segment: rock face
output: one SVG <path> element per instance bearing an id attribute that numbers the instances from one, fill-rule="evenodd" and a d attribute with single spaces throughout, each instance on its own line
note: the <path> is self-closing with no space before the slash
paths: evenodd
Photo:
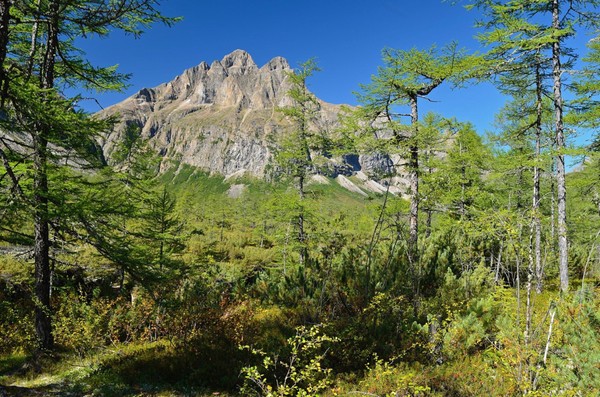
<path id="1" fill-rule="evenodd" d="M 228 175 L 242 170 L 249 174 L 260 177 L 266 176 L 272 159 L 273 148 L 280 136 L 291 130 L 291 125 L 276 108 L 292 105 L 286 94 L 290 87 L 287 75 L 292 70 L 285 58 L 275 57 L 260 69 L 246 51 L 236 50 L 219 61 L 214 61 L 210 65 L 205 62 L 185 71 L 172 81 L 151 89 L 146 88 L 122 102 L 99 112 L 100 118 L 118 114 L 120 121 L 111 134 L 101 143 L 106 157 L 110 156 L 121 139 L 127 126 L 133 125 L 140 128 L 142 134 L 165 160 L 173 160 L 192 165 L 213 173 Z M 328 130 L 336 125 L 339 106 L 321 102 L 316 122 L 318 128 Z"/>
<path id="2" fill-rule="evenodd" d="M 236 50 L 219 61 L 205 62 L 187 70 L 173 80 L 154 88 L 145 88 L 129 98 L 100 112 L 99 117 L 118 116 L 119 122 L 112 131 L 101 143 L 105 157 L 110 160 L 112 153 L 124 139 L 128 127 L 136 127 L 163 159 L 163 167 L 170 167 L 171 161 L 194 166 L 214 174 L 224 175 L 226 182 L 232 182 L 242 176 L 269 177 L 273 169 L 273 153 L 281 137 L 292 130 L 292 125 L 277 108 L 294 105 L 287 95 L 291 86 L 288 77 L 292 69 L 283 57 L 275 57 L 264 66 L 258 67 L 246 51 Z M 368 195 L 364 192 L 401 194 L 406 190 L 407 182 L 400 173 L 390 180 L 389 175 L 392 170 L 398 171 L 399 159 L 383 155 L 349 155 L 330 159 L 325 172 L 343 187 L 358 194 Z M 341 106 L 319 101 L 319 109 L 315 117 L 314 129 L 325 133 L 336 129 Z M 244 192 L 239 186 L 228 194 L 237 197 Z M 313 182 L 326 184 L 327 178 L 319 176 Z M 352 181 L 344 176 L 359 176 Z"/>

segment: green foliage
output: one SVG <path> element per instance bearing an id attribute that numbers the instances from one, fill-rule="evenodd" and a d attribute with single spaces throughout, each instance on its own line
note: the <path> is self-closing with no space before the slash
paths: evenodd
<path id="1" fill-rule="evenodd" d="M 308 235 L 305 229 L 306 215 L 306 204 L 304 200 L 306 195 L 306 187 L 310 175 L 316 173 L 319 169 L 320 158 L 325 154 L 327 137 L 325 133 L 317 123 L 317 115 L 320 105 L 316 97 L 308 91 L 307 80 L 314 72 L 319 70 L 314 60 L 310 59 L 300 65 L 297 71 L 288 73 L 287 76 L 291 83 L 291 87 L 287 93 L 292 102 L 291 106 L 278 109 L 293 123 L 293 129 L 291 133 L 285 135 L 275 155 L 276 161 L 283 170 L 297 182 L 298 200 L 294 200 L 291 204 L 294 208 L 293 215 L 296 219 L 291 222 L 296 223 L 297 236 L 295 240 L 298 245 L 299 261 L 302 266 L 308 258 Z"/>
<path id="2" fill-rule="evenodd" d="M 76 109 L 78 98 L 66 99 L 57 91 L 76 83 L 85 88 L 112 89 L 123 87 L 123 77 L 113 68 L 95 68 L 76 50 L 70 37 L 79 34 L 105 35 L 114 27 L 135 34 L 150 21 L 174 22 L 157 14 L 154 1 L 111 1 L 101 13 L 91 1 L 66 2 L 63 16 L 52 9 L 62 1 L 40 1 L 40 11 L 49 21 L 40 28 L 31 59 L 31 26 L 19 22 L 33 11 L 14 1 L 9 60 L 3 64 L 0 126 L 23 150 L 0 141 L 0 238 L 3 242 L 0 266 L 0 381 L 26 387 L 51 387 L 44 392 L 109 395 L 176 393 L 187 395 L 241 389 L 244 395 L 338 395 L 359 393 L 424 396 L 451 395 L 594 395 L 600 393 L 597 365 L 600 360 L 600 318 L 596 284 L 600 272 L 598 155 L 592 152 L 580 171 L 568 174 L 570 205 L 570 273 L 581 287 L 576 293 L 556 293 L 556 270 L 552 164 L 554 137 L 550 135 L 551 105 L 548 101 L 549 49 L 574 33 L 571 23 L 556 29 L 543 24 L 549 1 L 473 2 L 484 14 L 482 42 L 493 47 L 487 59 L 469 55 L 452 44 L 439 50 L 384 50 L 384 65 L 359 97 L 364 105 L 351 113 L 339 134 L 346 147 L 335 147 L 316 118 L 321 103 L 309 92 L 307 81 L 318 68 L 311 59 L 288 76 L 290 106 L 280 110 L 292 126 L 277 151 L 278 172 L 291 178 L 277 178 L 272 184 L 248 177 L 236 181 L 246 188 L 241 198 L 225 197 L 232 182 L 175 161 L 161 164 L 135 125 L 129 125 L 107 167 L 94 140 L 117 120 L 98 120 Z M 499 90 L 514 97 L 498 117 L 499 134 L 485 142 L 469 124 L 431 114 L 419 119 L 415 103 L 445 81 L 459 87 L 469 79 L 486 77 L 497 72 Z M 376 155 L 388 162 L 377 176 L 381 181 L 408 174 L 418 179 L 418 189 L 407 192 L 412 202 L 388 194 L 359 197 L 334 184 L 310 185 L 308 176 L 323 171 L 323 158 L 350 153 Z M 36 267 L 27 255 L 35 241 L 34 224 L 52 226 L 48 236 L 53 336 L 63 352 L 53 361 L 23 355 L 37 348 L 33 318 L 40 299 L 33 297 Z M 578 124 L 597 126 L 597 49 L 594 39 L 588 66 L 576 83 L 580 95 Z M 531 284 L 535 219 L 540 220 L 545 290 L 536 294 Z M 51 77 L 44 68 L 42 38 L 48 39 L 52 20 L 58 26 L 61 51 Z M 398 108 L 414 104 L 410 126 L 399 117 Z M 537 169 L 542 202 L 530 207 Z M 391 158 L 412 158 L 400 175 L 393 167 Z M 564 21 L 584 22 L 567 13 Z M 31 141 L 41 150 L 32 152 Z"/>
<path id="3" fill-rule="evenodd" d="M 308 177 L 309 173 L 317 171 L 320 162 L 317 157 L 322 155 L 326 140 L 325 131 L 319 131 L 315 121 L 320 105 L 316 97 L 308 90 L 307 81 L 313 74 L 319 70 L 313 58 L 299 65 L 298 71 L 287 73 L 291 86 L 287 94 L 293 104 L 279 109 L 293 124 L 293 132 L 285 135 L 276 154 L 277 163 L 282 167 L 287 174 L 294 178 L 299 178 L 302 185 L 304 179 Z M 303 187 L 299 186 L 301 196 Z"/>
<path id="4" fill-rule="evenodd" d="M 0 256 L 0 354 L 21 353 L 26 353 L 30 351 L 34 345 L 35 340 L 31 313 L 32 309 L 31 303 L 26 298 L 30 292 L 31 288 L 31 280 L 30 276 L 32 269 L 30 264 L 10 256 Z"/>
<path id="5" fill-rule="evenodd" d="M 597 127 L 600 114 L 600 105 L 598 95 L 600 92 L 600 80 L 597 66 L 600 64 L 600 42 L 598 36 L 588 42 L 589 53 L 583 60 L 585 63 L 585 67 L 578 75 L 574 86 L 578 96 L 576 103 L 578 107 L 578 111 L 575 116 L 578 122 L 582 123 L 587 127 Z"/>
<path id="6" fill-rule="evenodd" d="M 483 178 L 490 169 L 492 154 L 469 123 L 460 123 L 454 120 L 442 120 L 431 114 L 426 116 L 423 125 L 420 130 L 427 145 L 422 146 L 423 154 L 420 195 L 422 199 L 422 205 L 426 211 L 441 213 L 454 219 L 460 218 L 464 220 L 473 216 L 476 209 L 484 207 L 489 197 Z"/>
<path id="7" fill-rule="evenodd" d="M 52 238 L 67 244 L 73 241 L 93 244 L 102 254 L 113 254 L 113 250 L 108 250 L 102 216 L 103 211 L 89 211 L 94 205 L 78 199 L 82 196 L 97 193 L 98 186 L 91 182 L 94 178 L 84 171 L 103 167 L 105 162 L 95 139 L 110 128 L 114 120 L 101 120 L 78 109 L 77 104 L 79 97 L 65 99 L 64 92 L 69 88 L 90 89 L 95 91 L 124 89 L 126 76 L 116 73 L 116 67 L 94 67 L 75 45 L 75 38 L 106 35 L 114 29 L 133 34 L 141 34 L 143 28 L 154 22 L 173 23 L 174 19 L 162 16 L 157 10 L 158 3 L 153 0 L 125 0 L 113 2 L 42 0 L 33 5 L 26 2 L 5 2 L 0 9 L 2 22 L 0 30 L 0 101 L 2 138 L 0 145 L 3 172 L 0 179 L 7 177 L 9 183 L 0 185 L 4 201 L 11 204 L 1 211 L 17 209 L 24 212 L 29 211 L 33 232 L 11 229 L 6 226 L 24 226 L 15 223 L 12 216 L 6 225 L 2 216 L 0 227 L 13 243 L 15 234 L 28 239 L 33 247 L 36 277 L 33 291 L 35 307 L 35 326 L 39 347 L 44 350 L 53 349 L 51 286 L 51 243 L 50 228 L 54 233 Z M 121 246 L 118 255 L 122 267 L 126 256 L 129 262 L 133 256 Z"/>
<path id="8" fill-rule="evenodd" d="M 557 329 L 556 336 L 552 341 L 554 348 L 548 360 L 549 364 L 540 375 L 540 389 L 545 391 L 562 390 L 564 394 L 571 393 L 575 394 L 584 391 L 589 395 L 599 394 L 600 390 L 600 380 L 597 369 L 597 364 L 600 357 L 600 346 L 599 342 L 600 328 L 600 314 L 598 310 L 598 291 L 590 289 L 586 287 L 575 294 L 572 301 L 565 301 L 557 307 Z"/>
<path id="9" fill-rule="evenodd" d="M 362 394 L 382 396 L 432 396 L 436 395 L 427 384 L 427 379 L 422 367 L 418 365 L 412 367 L 408 365 L 395 365 L 377 358 L 372 366 L 371 364 L 362 379 L 355 383 L 344 381 L 339 381 L 336 385 L 326 396 L 342 396 L 356 394 Z"/>
<path id="10" fill-rule="evenodd" d="M 465 51 L 458 49 L 455 42 L 441 49 L 434 47 L 428 50 L 411 49 L 407 51 L 390 49 L 383 50 L 384 66 L 379 68 L 371 83 L 363 86 L 358 98 L 363 106 L 356 110 L 354 118 L 348 118 L 346 128 L 355 133 L 359 132 L 361 138 L 355 146 L 369 148 L 373 151 L 388 154 L 400 153 L 407 159 L 410 147 L 421 147 L 420 143 L 428 142 L 426 128 L 422 131 L 418 122 L 418 114 L 414 114 L 417 98 L 426 96 L 434 89 L 447 80 L 454 85 L 459 85 L 469 77 L 478 60 L 477 56 L 466 55 Z M 397 115 L 396 106 L 413 105 L 413 117 L 417 115 L 417 119 L 411 120 L 411 127 L 405 127 Z"/>
<path id="11" fill-rule="evenodd" d="M 448 359 L 452 360 L 469 355 L 488 346 L 492 336 L 496 331 L 495 320 L 500 312 L 500 307 L 494 292 L 494 283 L 493 274 L 482 264 L 470 270 L 466 270 L 458 277 L 448 268 L 443 282 L 438 291 L 438 296 L 434 302 L 442 306 L 433 312 L 438 314 L 429 318 L 429 328 L 434 327 L 435 332 L 430 336 L 429 347 L 432 357 L 438 360 Z"/>
<path id="12" fill-rule="evenodd" d="M 287 340 L 287 352 L 272 357 L 261 351 L 248 346 L 244 346 L 240 348 L 249 350 L 256 356 L 261 358 L 262 362 L 260 366 L 243 367 L 242 371 L 245 381 L 241 391 L 244 395 L 269 396 L 312 396 L 324 391 L 330 384 L 331 369 L 325 366 L 325 360 L 331 344 L 337 342 L 337 338 L 328 336 L 322 332 L 322 326 L 302 327 L 297 327 L 295 336 Z"/>
<path id="13" fill-rule="evenodd" d="M 341 364 L 355 370 L 364 366 L 371 362 L 373 354 L 385 360 L 417 358 L 423 353 L 426 341 L 426 337 L 415 317 L 414 308 L 411 302 L 405 297 L 401 296 L 397 297 L 390 293 L 377 293 L 358 316 L 351 319 L 344 329 L 340 343 L 341 351 L 335 353 Z"/>
<path id="14" fill-rule="evenodd" d="M 112 342 L 117 342 L 121 336 L 121 329 L 127 323 L 131 324 L 128 318 L 119 318 L 123 311 L 123 302 L 97 298 L 89 303 L 82 301 L 76 296 L 70 294 L 63 297 L 64 301 L 60 303 L 56 315 L 55 328 L 56 342 L 67 349 L 75 351 L 81 356 L 88 354 L 92 351 L 103 347 Z"/>

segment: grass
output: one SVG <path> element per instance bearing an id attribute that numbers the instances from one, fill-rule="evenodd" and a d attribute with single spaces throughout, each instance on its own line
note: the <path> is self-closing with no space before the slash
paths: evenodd
<path id="1" fill-rule="evenodd" d="M 168 184 L 176 193 L 181 193 L 187 191 L 205 196 L 218 195 L 224 194 L 228 190 L 229 185 L 223 181 L 223 176 L 212 176 L 205 172 L 192 166 L 185 164 L 175 164 L 170 169 L 160 176 L 160 180 L 164 183 Z M 180 194 L 175 194 L 177 198 Z"/>
<path id="2" fill-rule="evenodd" d="M 12 388 L 9 395 L 136 396 L 209 396 L 217 392 L 219 396 L 233 395 L 234 391 L 223 391 L 225 385 L 232 385 L 239 381 L 235 366 L 235 347 L 223 346 L 219 340 L 197 341 L 195 346 L 175 346 L 165 341 L 160 342 L 116 345 L 88 352 L 83 357 L 73 353 L 61 353 L 51 358 L 46 358 L 32 365 L 31 358 L 23 354 L 0 356 L 0 384 Z M 178 200 L 178 209 L 181 219 L 185 219 L 191 235 L 188 240 L 197 242 L 201 254 L 207 254 L 209 248 L 224 255 L 223 259 L 216 258 L 228 279 L 244 279 L 244 273 L 253 269 L 278 265 L 282 241 L 289 227 L 290 216 L 283 207 L 287 196 L 298 196 L 291 183 L 270 183 L 247 176 L 231 182 L 225 182 L 222 176 L 213 176 L 188 165 L 176 165 L 160 177 Z M 310 185 L 307 189 L 314 216 L 309 220 L 326 232 L 346 230 L 363 226 L 370 231 L 371 219 L 365 210 L 377 205 L 379 198 L 373 196 L 368 198 L 348 191 L 333 181 L 328 185 Z M 241 199 L 230 199 L 226 195 L 229 185 L 244 183 L 248 187 Z M 194 258 L 191 263 L 206 263 L 206 257 Z M 0 396 L 4 391 L 0 385 Z M 320 237 L 315 234 L 315 241 Z"/>
<path id="3" fill-rule="evenodd" d="M 27 361 L 29 357 L 26 353 L 17 353 L 13 354 L 4 356 L 0 356 L 0 382 L 6 374 L 10 373 L 15 371 L 24 365 Z"/>
<path id="4" fill-rule="evenodd" d="M 30 395 L 111 396 L 212 396 L 216 393 L 220 396 L 228 396 L 226 392 L 218 391 L 202 386 L 198 380 L 193 378 L 193 369 L 185 368 L 189 362 L 189 357 L 181 357 L 185 353 L 180 352 L 165 340 L 152 343 L 138 344 L 125 344 L 99 350 L 83 357 L 72 354 L 61 354 L 41 359 L 34 365 L 27 365 L 31 358 L 23 354 L 17 354 L 0 357 L 0 386 L 0 396 L 4 388 L 9 395 L 26 396 Z M 34 368 L 42 368 L 41 372 Z"/>

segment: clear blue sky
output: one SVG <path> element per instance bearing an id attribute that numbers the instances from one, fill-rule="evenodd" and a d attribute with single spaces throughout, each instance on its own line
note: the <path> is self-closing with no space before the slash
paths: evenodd
<path id="1" fill-rule="evenodd" d="M 131 73 L 130 88 L 123 93 L 100 95 L 98 99 L 102 106 L 108 106 L 126 98 L 144 87 L 153 87 L 172 79 L 183 71 L 204 61 L 211 62 L 237 49 L 247 50 L 260 67 L 275 56 L 284 56 L 293 66 L 314 56 L 322 70 L 310 81 L 310 88 L 318 97 L 328 102 L 357 104 L 353 92 L 359 90 L 359 84 L 368 82 L 381 63 L 381 50 L 386 47 L 402 49 L 418 48 L 426 49 L 434 44 L 441 46 L 453 41 L 472 51 L 481 51 L 480 45 L 474 38 L 476 31 L 473 27 L 477 15 L 449 1 L 435 0 L 231 0 L 226 2 L 193 0 L 162 0 L 161 9 L 166 16 L 183 16 L 183 21 L 172 27 L 154 26 L 138 39 L 117 33 L 105 39 L 84 40 L 81 44 L 93 63 L 104 66 L 119 64 L 121 73 Z M 481 134 L 491 130 L 495 113 L 501 108 L 503 100 L 490 84 L 455 90 L 442 87 L 430 96 L 437 102 L 424 105 L 423 114 L 429 110 L 474 123 Z M 99 109 L 92 101 L 83 104 L 87 110 L 94 111 Z"/>

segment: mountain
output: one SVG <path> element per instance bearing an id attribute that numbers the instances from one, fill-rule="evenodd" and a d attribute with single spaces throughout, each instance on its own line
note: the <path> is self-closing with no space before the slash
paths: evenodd
<path id="1" fill-rule="evenodd" d="M 145 88 L 129 98 L 100 112 L 101 117 L 118 115 L 121 121 L 102 144 L 107 159 L 123 136 L 126 126 L 135 125 L 141 129 L 142 134 L 163 157 L 201 168 L 212 173 L 227 175 L 244 170 L 250 174 L 261 177 L 265 176 L 278 136 L 290 130 L 291 124 L 275 109 L 292 104 L 286 96 L 289 86 L 287 75 L 292 70 L 285 58 L 275 57 L 260 69 L 246 51 L 236 50 L 219 61 L 214 61 L 210 65 L 205 62 L 185 71 L 170 82 L 151 89 Z M 321 108 L 317 116 L 318 129 L 331 129 L 337 122 L 337 115 L 341 106 L 320 102 Z"/>
<path id="2" fill-rule="evenodd" d="M 142 134 L 163 158 L 165 168 L 171 160 L 181 164 L 188 164 L 209 172 L 226 176 L 248 174 L 258 177 L 269 177 L 274 150 L 282 135 L 291 130 L 291 124 L 277 108 L 293 105 L 287 95 L 290 86 L 288 74 L 293 70 L 283 57 L 275 57 L 262 67 L 258 67 L 246 51 L 236 50 L 219 61 L 215 60 L 210 65 L 205 62 L 187 70 L 170 82 L 162 84 L 154 88 L 145 88 L 127 99 L 100 112 L 99 117 L 118 116 L 120 121 L 113 130 L 101 143 L 106 158 L 111 159 L 111 154 L 122 140 L 128 126 L 137 126 Z M 330 176 L 335 177 L 341 185 L 351 189 L 353 182 L 343 177 L 358 173 L 354 181 L 365 190 L 379 192 L 386 189 L 370 179 L 388 160 L 375 156 L 347 156 L 340 159 L 331 159 Z M 320 108 L 315 118 L 315 128 L 321 131 L 332 131 L 338 124 L 338 115 L 342 107 L 319 100 Z"/>

